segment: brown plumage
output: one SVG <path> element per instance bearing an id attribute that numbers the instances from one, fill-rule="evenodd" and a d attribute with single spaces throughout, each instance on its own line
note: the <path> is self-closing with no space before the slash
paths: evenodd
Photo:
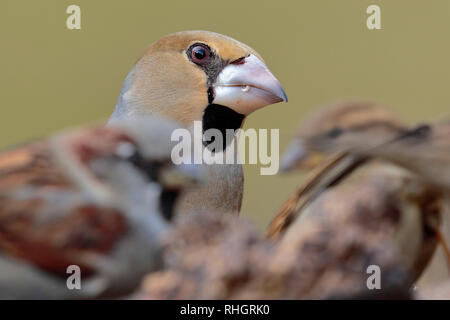
<path id="1" fill-rule="evenodd" d="M 196 214 L 193 219 L 179 221 L 170 234 L 165 246 L 165 270 L 151 274 L 145 280 L 137 297 L 143 299 L 296 299 L 401 298 L 408 297 L 410 279 L 405 269 L 397 257 L 398 252 L 390 240 L 382 237 L 368 237 L 367 231 L 360 228 L 353 229 L 341 216 L 330 219 L 323 217 L 312 219 L 301 225 L 289 241 L 273 242 L 262 238 L 253 226 L 245 221 L 237 221 L 229 216 L 221 216 L 206 214 Z M 372 264 L 379 265 L 382 269 L 381 276 L 382 290 L 368 290 L 366 283 L 368 277 L 366 266 Z"/>
<path id="2" fill-rule="evenodd" d="M 170 134 L 177 125 L 158 119 L 145 118 L 142 122 L 124 123 L 122 127 L 92 126 L 66 132 L 47 139 L 23 145 L 0 154 L 0 297 L 33 299 L 40 298 L 90 298 L 122 295 L 133 289 L 139 282 L 141 277 L 159 265 L 160 240 L 167 229 L 167 224 L 160 207 L 164 190 L 175 191 L 184 186 L 168 180 L 168 173 L 176 171 L 185 174 L 181 167 L 174 167 L 170 161 Z M 69 290 L 66 285 L 67 269 L 72 264 L 81 268 L 82 290 Z"/>
<path id="3" fill-rule="evenodd" d="M 419 125 L 410 130 L 393 138 L 389 141 L 377 145 L 373 147 L 368 147 L 361 143 L 352 143 L 352 153 L 364 156 L 372 156 L 377 157 L 391 161 L 395 163 L 419 174 L 428 182 L 448 190 L 450 189 L 450 121 L 440 123 Z"/>
<path id="4" fill-rule="evenodd" d="M 346 148 L 341 146 L 356 141 L 363 141 L 368 145 L 376 145 L 407 130 L 407 126 L 400 121 L 396 116 L 386 110 L 383 106 L 371 102 L 354 100 L 356 101 L 339 101 L 321 108 L 303 121 L 295 137 L 290 143 L 282 158 L 282 170 L 285 172 L 297 169 L 307 169 L 311 171 L 304 182 L 290 196 L 283 204 L 275 218 L 268 228 L 268 233 L 271 237 L 281 232 L 294 220 L 296 215 L 300 213 L 299 207 L 305 199 L 304 194 L 312 189 L 325 176 L 331 176 L 328 171 L 334 171 L 339 172 L 339 167 L 345 168 L 350 160 L 345 153 Z"/>
<path id="5" fill-rule="evenodd" d="M 282 171 L 287 171 L 297 169 L 310 169 L 316 167 L 325 156 L 347 149 L 343 146 L 358 142 L 364 141 L 367 147 L 386 141 L 387 139 L 407 130 L 408 126 L 385 108 L 382 105 L 366 101 L 351 100 L 349 101 L 341 101 L 335 102 L 320 108 L 304 120 L 301 124 L 296 135 L 289 145 L 283 156 L 281 167 Z"/>
<path id="6" fill-rule="evenodd" d="M 330 154 L 291 197 L 269 228 L 269 238 L 261 238 L 252 227 L 244 223 L 211 220 L 215 216 L 200 216 L 183 223 L 174 230 L 166 249 L 166 271 L 151 274 L 144 282 L 141 297 L 156 299 L 279 299 L 374 298 L 405 298 L 409 296 L 410 286 L 429 262 L 437 243 L 435 229 L 439 224 L 442 209 L 443 195 L 441 191 L 425 183 L 413 173 L 386 161 L 377 161 L 351 154 L 335 145 L 333 141 L 357 141 L 355 135 L 382 141 L 408 129 L 378 106 L 354 102 L 346 106 L 341 103 L 314 117 L 308 131 L 302 133 L 304 157 L 300 160 L 307 159 L 309 150 Z M 367 286 L 370 266 L 381 267 L 381 290 L 369 290 Z"/>
<path id="7" fill-rule="evenodd" d="M 241 127 L 246 116 L 255 110 L 270 104 L 288 100 L 279 82 L 266 67 L 260 55 L 250 47 L 227 36 L 205 31 L 185 31 L 169 35 L 153 43 L 143 54 L 127 77 L 114 112 L 109 123 L 119 123 L 126 119 L 148 114 L 156 114 L 173 119 L 192 129 L 194 121 L 200 121 L 203 132 L 209 129 L 217 129 L 224 133 L 226 128 L 235 130 Z M 243 191 L 243 172 L 240 164 L 221 165 L 223 164 L 207 165 L 208 174 L 211 178 L 205 187 L 192 190 L 181 200 L 179 212 L 187 212 L 201 210 L 237 214 L 241 206 Z M 230 144 L 226 146 L 225 154 L 231 152 Z M 201 147 L 203 141 L 198 141 Z"/>
<path id="8" fill-rule="evenodd" d="M 309 219 L 313 219 L 317 216 L 340 217 L 357 229 L 381 238 L 390 239 L 397 248 L 403 264 L 409 271 L 413 279 L 417 279 L 432 256 L 437 240 L 436 232 L 446 202 L 444 192 L 424 182 L 414 173 L 392 163 L 349 154 L 344 146 L 352 146 L 358 142 L 370 148 L 408 130 L 393 116 L 378 106 L 366 103 L 351 102 L 334 105 L 307 120 L 305 127 L 293 143 L 300 141 L 302 154 L 297 153 L 297 164 L 291 153 L 289 168 L 302 167 L 301 161 L 307 159 L 310 152 L 317 152 L 330 155 L 285 202 L 268 228 L 267 235 L 271 238 L 280 238 L 285 241 L 298 232 L 298 228 Z"/>
<path id="9" fill-rule="evenodd" d="M 85 250 L 100 253 L 108 251 L 116 240 L 125 232 L 125 220 L 114 208 L 98 207 L 93 204 L 68 201 L 64 203 L 66 207 L 59 207 L 67 212 L 61 218 L 50 220 L 48 224 L 41 225 L 39 221 L 44 213 L 55 210 L 52 202 L 63 201 L 63 197 L 76 199 L 76 193 L 74 185 L 55 162 L 49 141 L 41 141 L 1 154 L 0 159 L 0 249 L 3 254 L 7 253 L 12 256 L 27 260 L 57 275 L 64 275 L 68 265 L 75 264 L 76 251 Z M 113 147 L 121 141 L 130 143 L 131 139 L 125 132 L 117 130 L 101 128 L 93 128 L 79 133 L 73 140 L 79 144 L 73 147 L 80 150 L 80 162 L 87 164 L 94 158 L 103 153 L 107 155 L 113 152 Z M 89 267 L 82 265 L 83 270 L 88 274 L 93 271 Z M 104 147 L 104 152 L 96 147 Z"/>

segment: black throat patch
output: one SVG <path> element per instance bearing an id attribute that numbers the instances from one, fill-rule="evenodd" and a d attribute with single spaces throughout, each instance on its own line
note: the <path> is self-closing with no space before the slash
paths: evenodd
<path id="1" fill-rule="evenodd" d="M 232 129 L 235 131 L 240 128 L 245 117 L 244 115 L 240 114 L 229 108 L 221 105 L 214 104 L 210 104 L 205 110 L 203 116 L 203 134 L 207 139 L 212 138 L 208 141 L 203 140 L 203 144 L 208 148 L 215 141 L 215 136 L 209 137 L 204 133 L 209 129 L 215 129 L 219 130 L 223 137 L 223 141 L 222 150 L 214 150 L 208 149 L 211 151 L 222 151 L 232 142 L 231 139 L 227 139 L 226 129 Z"/>

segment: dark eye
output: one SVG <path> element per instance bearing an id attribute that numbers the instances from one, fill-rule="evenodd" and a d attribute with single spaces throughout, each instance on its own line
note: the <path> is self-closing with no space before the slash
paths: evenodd
<path id="1" fill-rule="evenodd" d="M 327 133 L 328 136 L 332 138 L 336 138 L 342 134 L 343 132 L 344 131 L 340 128 L 336 127 L 334 128 Z"/>
<path id="2" fill-rule="evenodd" d="M 199 44 L 193 46 L 190 51 L 190 57 L 193 62 L 197 64 L 202 64 L 206 62 L 209 59 L 210 55 L 210 51 L 208 47 L 204 45 Z"/>

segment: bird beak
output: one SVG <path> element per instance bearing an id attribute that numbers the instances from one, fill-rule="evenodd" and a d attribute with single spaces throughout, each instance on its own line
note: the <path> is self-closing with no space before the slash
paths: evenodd
<path id="1" fill-rule="evenodd" d="M 159 178 L 163 186 L 168 189 L 177 189 L 183 187 L 193 186 L 204 183 L 206 180 L 206 175 L 201 165 L 195 164 L 182 164 L 178 165 L 172 165 L 166 168 L 162 169 L 162 171 Z"/>
<path id="2" fill-rule="evenodd" d="M 315 151 L 309 150 L 304 144 L 300 138 L 296 138 L 295 140 L 290 143 L 281 160 L 280 172 L 284 173 L 298 169 L 305 169 L 309 170 L 317 166 L 324 158 L 324 154 Z"/>
<path id="3" fill-rule="evenodd" d="M 230 64 L 223 69 L 219 75 L 214 85 L 214 98 L 213 103 L 225 106 L 243 115 L 247 115 L 256 110 L 265 106 L 283 101 L 287 102 L 287 97 L 285 92 L 279 81 L 274 76 L 263 62 L 254 55 L 251 54 L 238 63 Z"/>

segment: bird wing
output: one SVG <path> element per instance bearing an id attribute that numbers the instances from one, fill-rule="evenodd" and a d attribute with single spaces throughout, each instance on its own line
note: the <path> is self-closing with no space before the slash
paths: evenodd
<path id="1" fill-rule="evenodd" d="M 450 187 L 450 123 L 441 123 L 433 125 L 420 125 L 376 146 L 367 148 L 361 143 L 352 148 L 351 153 L 362 156 L 383 158 L 400 166 L 404 167 L 421 176 L 429 183 L 442 187 L 448 191 Z"/>
<path id="2" fill-rule="evenodd" d="M 65 274 L 67 266 L 75 264 L 86 268 L 82 271 L 92 272 L 88 266 L 83 265 L 82 256 L 85 252 L 98 253 L 104 253 L 111 249 L 114 244 L 125 231 L 126 225 L 123 216 L 118 212 L 112 209 L 98 206 L 90 200 L 89 195 L 74 186 L 71 182 L 55 163 L 47 141 L 39 141 L 0 154 L 0 250 L 2 254 L 26 261 L 54 274 Z"/>
<path id="3" fill-rule="evenodd" d="M 302 213 L 302 208 L 325 189 L 334 184 L 358 167 L 365 161 L 365 157 L 351 156 L 345 152 L 341 152 L 333 155 L 328 158 L 318 166 L 312 170 L 306 179 L 290 196 L 283 204 L 272 221 L 269 225 L 266 232 L 266 237 L 271 238 L 275 238 L 285 231 Z"/>

